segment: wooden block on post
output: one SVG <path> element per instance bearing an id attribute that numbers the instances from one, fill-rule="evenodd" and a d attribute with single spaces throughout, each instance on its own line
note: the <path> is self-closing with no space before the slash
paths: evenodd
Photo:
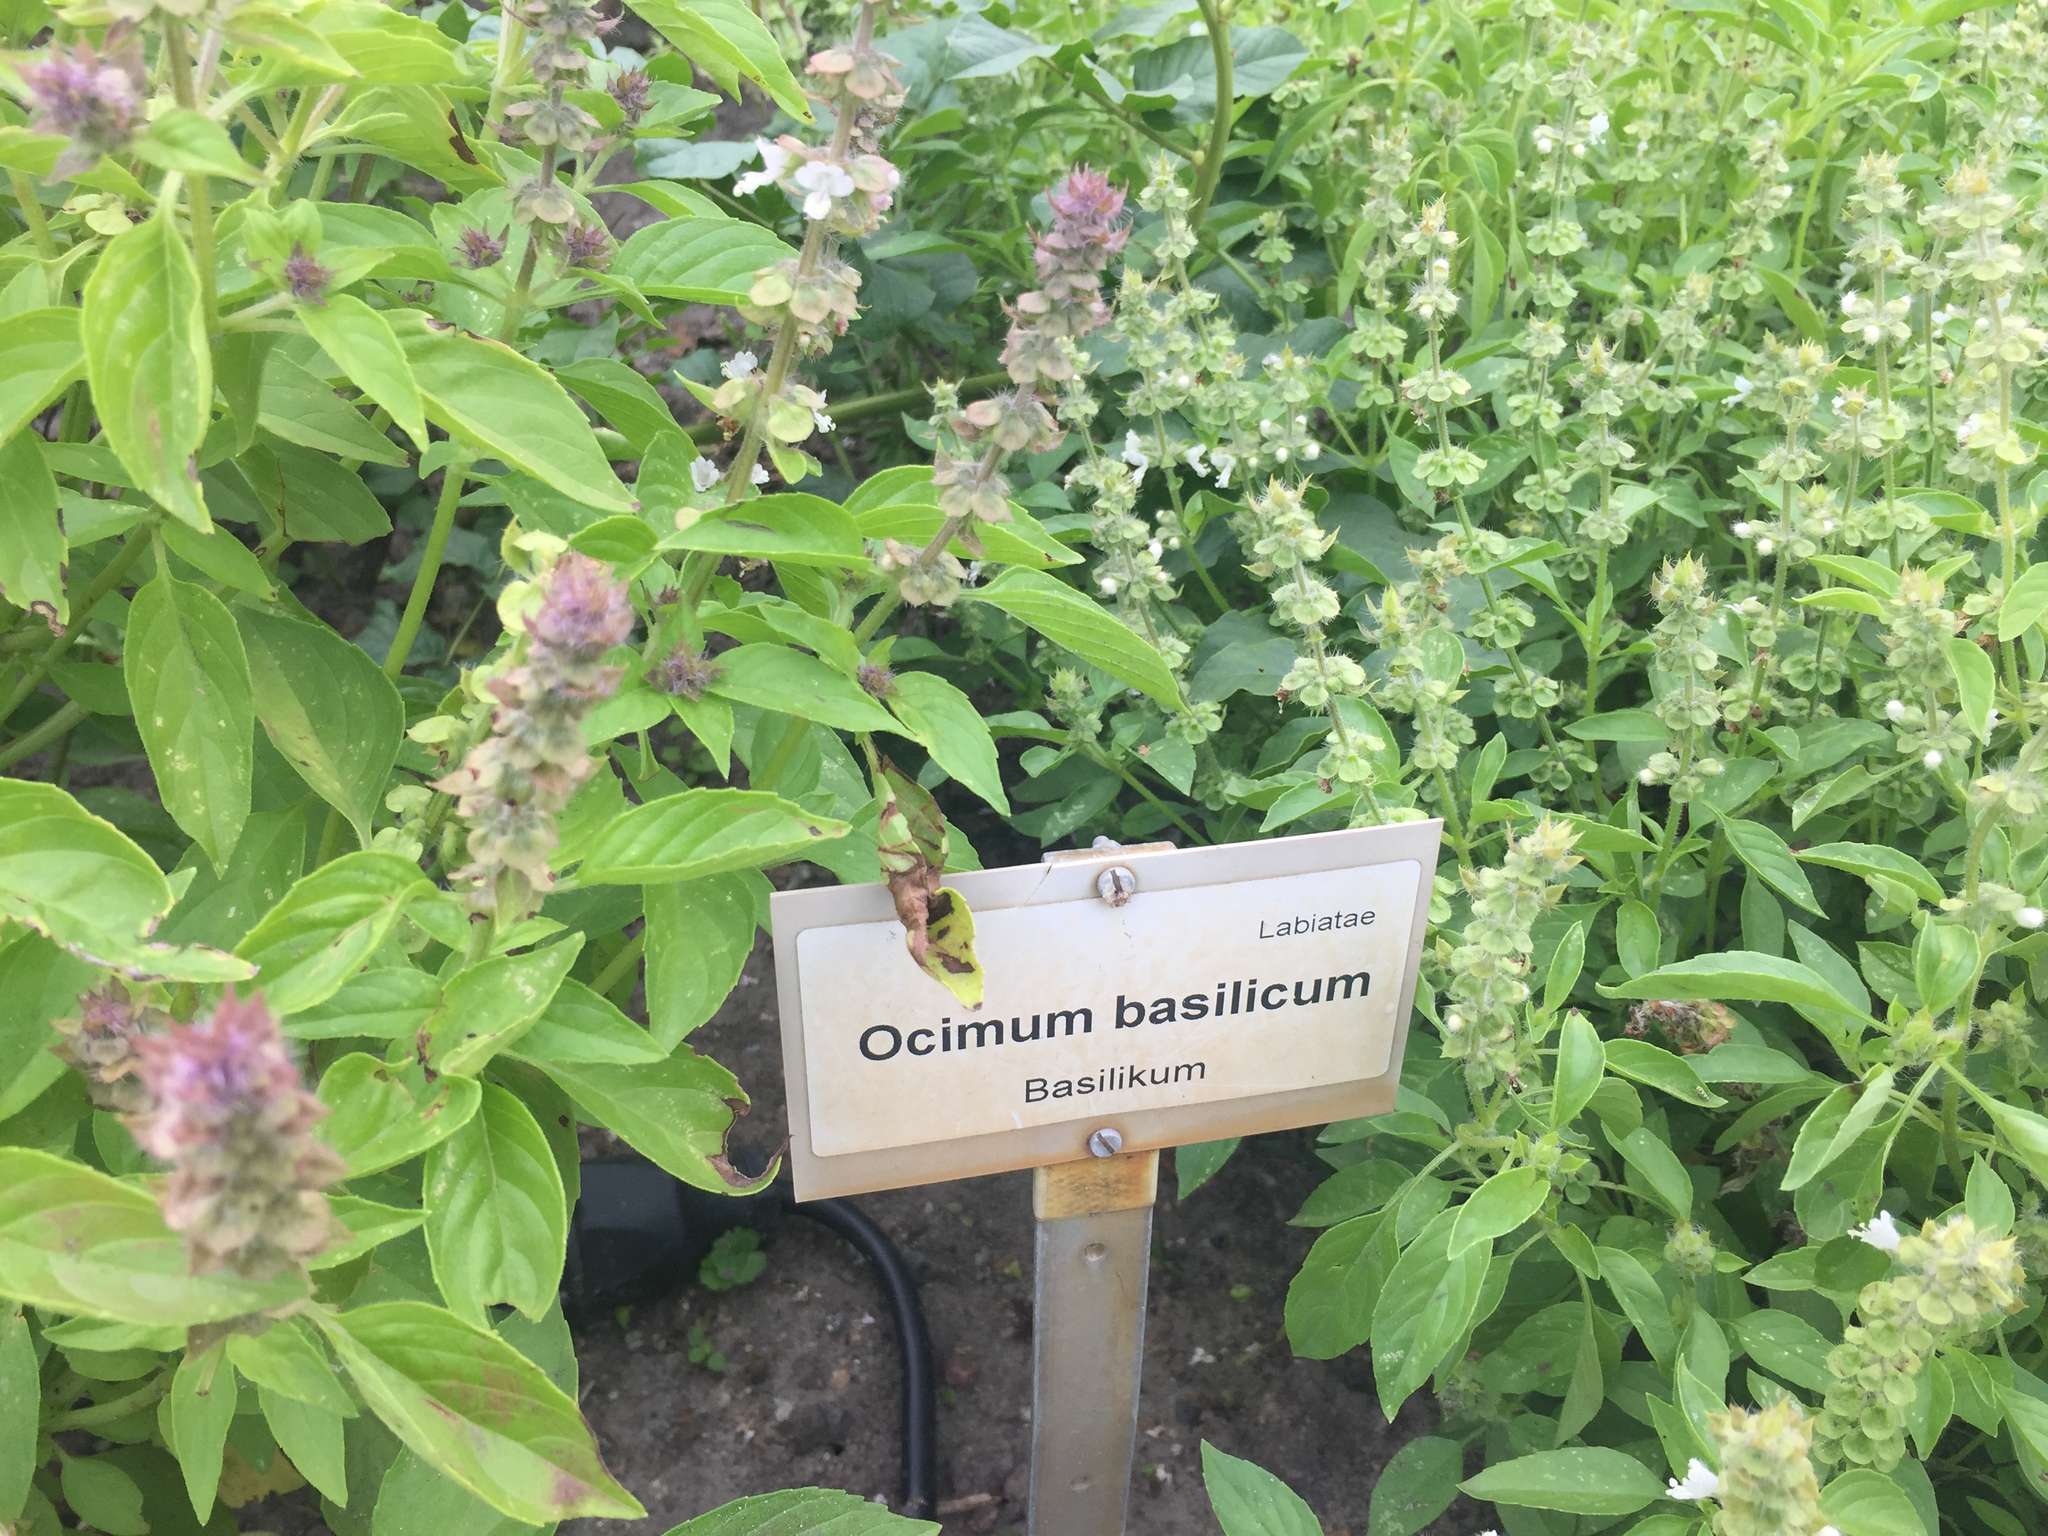
<path id="1" fill-rule="evenodd" d="M 1152 1206 L 1156 1200 L 1160 1155 L 1156 1149 L 1064 1163 L 1035 1169 L 1033 1191 L 1034 1215 L 1038 1221 L 1060 1220 Z"/>

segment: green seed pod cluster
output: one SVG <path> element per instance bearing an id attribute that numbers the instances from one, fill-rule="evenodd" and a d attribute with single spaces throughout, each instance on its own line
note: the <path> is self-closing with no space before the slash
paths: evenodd
<path id="1" fill-rule="evenodd" d="M 1811 1455 L 1815 1425 L 1796 1401 L 1786 1397 L 1754 1413 L 1737 1406 L 1708 1420 L 1719 1463 L 1718 1510 L 1713 1526 L 1714 1536 L 1803 1536 L 1821 1529 L 1820 1492 Z"/>
<path id="2" fill-rule="evenodd" d="M 2018 1308 L 2023 1278 L 2015 1238 L 1989 1238 L 1966 1216 L 1956 1215 L 1940 1223 L 1929 1221 L 1918 1235 L 1904 1236 L 1897 1249 L 1898 1273 L 1865 1287 L 1858 1300 L 1859 1322 L 1850 1326 L 1826 1362 L 1833 1379 L 1816 1426 L 1822 1460 L 1892 1469 L 1905 1454 L 1905 1413 L 1915 1399 L 1917 1377 L 1935 1350 L 1967 1339 Z"/>

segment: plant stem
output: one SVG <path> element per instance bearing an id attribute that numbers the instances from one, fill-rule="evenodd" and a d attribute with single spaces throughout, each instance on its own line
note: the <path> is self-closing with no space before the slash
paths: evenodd
<path id="1" fill-rule="evenodd" d="M 52 1434 L 68 1430 L 90 1430 L 114 1424 L 145 1409 L 163 1397 L 169 1386 L 168 1372 L 159 1375 L 141 1387 L 118 1398 L 52 1415 L 42 1426 L 44 1433 Z"/>
<path id="2" fill-rule="evenodd" d="M 263 147 L 267 154 L 274 157 L 278 152 L 280 147 L 278 139 L 246 103 L 238 103 L 234 109 L 235 116 L 244 127 Z"/>
<path id="3" fill-rule="evenodd" d="M 55 636 L 0 706 L 0 724 L 4 722 L 34 690 L 48 671 L 74 644 L 94 608 L 121 583 L 129 568 L 149 544 L 154 521 L 146 521 L 130 531 L 121 547 L 95 577 L 71 608 L 70 622 L 63 634 Z"/>
<path id="4" fill-rule="evenodd" d="M 277 194 L 289 184 L 309 134 L 344 93 L 343 86 L 335 85 L 317 93 L 309 89 L 301 92 L 273 158 L 266 193 L 268 199 L 274 201 Z"/>
<path id="5" fill-rule="evenodd" d="M 1144 800 L 1164 815 L 1169 822 L 1185 837 L 1200 845 L 1205 845 L 1210 841 L 1155 794 L 1109 753 L 1103 749 L 1090 744 L 1088 754 L 1098 765 L 1115 773 Z"/>
<path id="6" fill-rule="evenodd" d="M 1209 37 L 1216 79 L 1214 116 L 1207 145 L 1201 156 L 1193 204 L 1189 214 L 1189 228 L 1198 233 L 1221 177 L 1233 122 L 1234 85 L 1232 52 L 1228 25 L 1223 14 L 1223 0 L 1198 0 L 1203 23 Z"/>
<path id="7" fill-rule="evenodd" d="M 486 103 L 482 134 L 486 142 L 496 142 L 499 138 L 505 97 L 512 85 L 517 66 L 522 56 L 526 27 L 510 14 L 509 8 L 502 8 L 500 14 L 501 31 L 489 96 Z"/>
<path id="8" fill-rule="evenodd" d="M 394 681 L 402 674 L 421 627 L 442 564 L 466 473 L 467 463 L 459 460 L 444 471 L 443 482 L 425 548 L 397 629 L 382 667 L 386 676 Z"/>
<path id="9" fill-rule="evenodd" d="M 530 306 L 532 282 L 537 266 L 541 241 L 539 223 L 527 226 L 527 243 L 516 278 L 514 290 L 508 302 L 496 337 L 501 343 L 509 343 L 515 338 Z M 556 180 L 560 146 L 551 143 L 544 149 L 538 172 L 538 180 L 544 188 Z"/>
<path id="10" fill-rule="evenodd" d="M 606 964 L 590 984 L 591 990 L 602 996 L 608 996 L 611 991 L 639 962 L 647 944 L 647 932 L 643 923 L 642 928 L 624 943 Z"/>
<path id="11" fill-rule="evenodd" d="M 864 646 L 886 620 L 901 604 L 900 592 L 892 591 L 876 602 L 853 633 L 856 646 Z M 959 532 L 964 520 L 958 516 L 944 519 L 932 538 L 918 556 L 916 564 L 920 567 L 928 565 L 943 552 Z M 992 443 L 989 453 L 992 458 L 999 451 Z"/>
<path id="12" fill-rule="evenodd" d="M 21 171 L 9 170 L 8 175 L 9 184 L 24 223 L 28 228 L 38 252 L 47 260 L 55 259 L 60 253 L 43 211 L 33 183 Z"/>
<path id="13" fill-rule="evenodd" d="M 1396 93 L 1390 116 L 1393 123 L 1399 126 L 1404 120 L 1410 84 L 1414 70 L 1413 41 L 1420 0 L 1409 0 L 1401 34 L 1401 58 L 1399 62 Z"/>
<path id="14" fill-rule="evenodd" d="M 1831 118 L 1816 151 L 1815 163 L 1807 185 L 1803 206 L 1797 227 L 1788 272 L 1795 282 L 1802 276 L 1807 234 L 1815 208 L 1820 184 L 1828 167 L 1839 120 Z"/>
<path id="15" fill-rule="evenodd" d="M 0 750 L 0 770 L 5 770 L 59 742 L 88 717 L 88 711 L 76 703 L 68 701 L 43 721 Z"/>
<path id="16" fill-rule="evenodd" d="M 767 415 L 786 381 L 797 347 L 802 324 L 793 313 L 786 313 L 777 331 L 759 392 L 743 428 L 740 443 L 729 468 L 724 493 L 726 505 L 737 504 L 747 492 L 765 433 Z M 799 283 L 814 272 L 828 237 L 824 221 L 809 221 L 797 266 Z M 835 134 L 834 159 L 843 159 L 844 151 Z M 842 111 L 841 125 L 850 131 L 851 115 Z"/>
<path id="17" fill-rule="evenodd" d="M 218 328 L 216 286 L 217 274 L 214 250 L 214 229 L 208 176 L 203 172 L 191 172 L 186 175 L 194 258 L 198 271 L 205 325 L 209 334 Z M 181 108 L 197 111 L 199 107 L 183 22 L 175 17 L 165 17 L 164 39 L 175 97 Z"/>

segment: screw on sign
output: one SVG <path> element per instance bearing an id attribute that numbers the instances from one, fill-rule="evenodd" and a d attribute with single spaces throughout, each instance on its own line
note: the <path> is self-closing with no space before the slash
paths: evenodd
<path id="1" fill-rule="evenodd" d="M 1152 1216 L 1162 1148 L 1383 1113 L 1393 1108 L 1442 825 L 1422 822 L 1190 850 L 1150 844 L 1051 854 L 1040 864 L 947 876 L 975 912 L 974 946 L 986 983 L 972 1006 L 900 961 L 906 934 L 884 886 L 779 891 L 771 899 L 790 1109 L 790 1163 L 800 1200 L 1032 1168 L 1037 1283 L 1030 1528 L 1034 1536 L 1115 1536 L 1123 1530 L 1133 1460 Z"/>

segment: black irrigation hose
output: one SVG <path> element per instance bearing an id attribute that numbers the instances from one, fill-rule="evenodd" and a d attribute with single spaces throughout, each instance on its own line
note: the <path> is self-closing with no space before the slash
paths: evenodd
<path id="1" fill-rule="evenodd" d="M 784 1185 L 752 1197 L 732 1198 L 695 1190 L 638 1158 L 601 1159 L 582 1164 L 582 1192 L 573 1215 L 562 1293 L 566 1310 L 587 1316 L 670 1292 L 689 1281 L 717 1236 L 735 1226 L 770 1223 L 785 1213 L 805 1218 L 840 1235 L 867 1258 L 887 1296 L 897 1337 L 902 1373 L 902 1513 L 914 1518 L 932 1518 L 936 1495 L 936 1396 L 931 1344 L 917 1283 L 902 1255 L 882 1229 L 856 1205 L 840 1198 L 797 1204 Z"/>
<path id="2" fill-rule="evenodd" d="M 836 1232 L 864 1254 L 887 1293 L 894 1320 L 901 1363 L 901 1407 L 903 1479 L 902 1514 L 925 1520 L 933 1515 L 936 1496 L 936 1398 L 931 1343 L 916 1280 L 893 1242 L 867 1214 L 849 1201 L 835 1198 L 799 1203 L 785 1196 L 784 1209 Z"/>

